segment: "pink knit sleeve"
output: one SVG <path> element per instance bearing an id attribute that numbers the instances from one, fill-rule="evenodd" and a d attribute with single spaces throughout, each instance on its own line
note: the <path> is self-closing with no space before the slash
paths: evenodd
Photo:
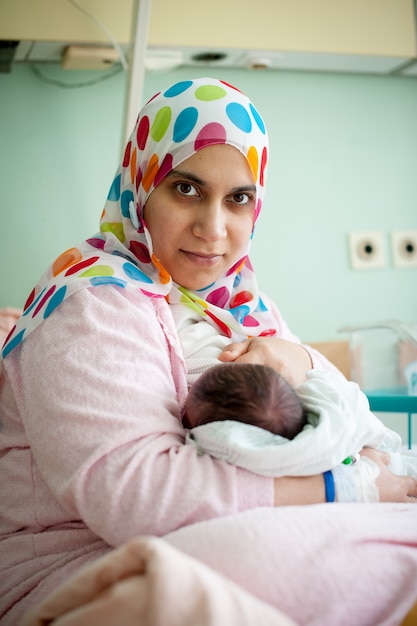
<path id="1" fill-rule="evenodd" d="M 43 513 L 47 525 L 48 497 L 68 511 L 68 522 L 76 523 L 79 519 L 109 544 L 115 546 L 139 534 L 161 535 L 193 522 L 226 515 L 254 507 L 273 505 L 273 480 L 250 473 L 205 455 L 199 456 L 194 446 L 184 445 L 184 432 L 180 422 L 179 381 L 184 375 L 170 336 L 158 316 L 153 299 L 138 296 L 110 287 L 100 287 L 74 293 L 23 343 L 21 358 L 21 379 L 18 402 L 35 463 L 50 493 L 43 495 Z"/>

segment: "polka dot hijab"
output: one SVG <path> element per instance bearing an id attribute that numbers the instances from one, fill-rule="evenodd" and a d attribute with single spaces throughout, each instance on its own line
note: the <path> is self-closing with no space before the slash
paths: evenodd
<path id="1" fill-rule="evenodd" d="M 68 297 L 79 289 L 104 285 L 141 292 L 149 297 L 164 297 L 169 304 L 181 302 L 198 313 L 232 341 L 254 336 L 274 335 L 276 326 L 273 317 L 259 295 L 256 278 L 248 256 L 250 241 L 243 255 L 214 283 L 198 291 L 190 291 L 175 283 L 153 253 L 151 237 L 143 220 L 143 209 L 148 197 L 169 172 L 204 147 L 215 144 L 230 144 L 242 153 L 250 165 L 256 187 L 257 201 L 254 218 L 255 223 L 262 205 L 268 149 L 267 133 L 262 118 L 250 100 L 236 88 L 222 81 L 210 77 L 178 82 L 157 94 L 142 108 L 125 150 L 122 162 L 111 185 L 101 218 L 99 233 L 60 255 L 45 273 L 30 295 L 25 305 L 23 314 L 5 342 L 2 353 L 4 358 Z"/>

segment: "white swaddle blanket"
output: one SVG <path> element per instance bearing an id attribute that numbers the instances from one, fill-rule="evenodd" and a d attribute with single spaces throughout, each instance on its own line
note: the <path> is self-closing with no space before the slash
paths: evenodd
<path id="1" fill-rule="evenodd" d="M 390 469 L 397 474 L 405 474 L 417 477 L 417 457 L 400 452 L 401 438 L 397 433 L 387 428 L 370 410 L 367 398 L 356 383 L 347 380 L 337 373 L 312 370 L 307 373 L 307 380 L 297 387 L 296 391 L 308 413 L 308 423 L 294 439 L 290 440 L 253 425 L 232 421 L 213 422 L 193 428 L 187 433 L 186 442 L 197 447 L 200 452 L 222 459 L 253 472 L 268 476 L 297 476 L 321 473 L 335 467 L 351 455 L 356 455 L 365 446 L 381 449 L 389 452 L 391 456 Z"/>

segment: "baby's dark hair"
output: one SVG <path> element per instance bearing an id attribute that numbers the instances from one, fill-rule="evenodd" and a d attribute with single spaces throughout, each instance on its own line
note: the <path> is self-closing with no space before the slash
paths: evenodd
<path id="1" fill-rule="evenodd" d="M 202 374 L 190 389 L 185 405 L 184 425 L 189 428 L 216 421 L 233 420 L 255 425 L 290 439 L 300 432 L 306 423 L 306 415 L 300 399 L 292 387 L 276 370 L 264 365 L 244 363 L 223 363 L 212 367 Z"/>

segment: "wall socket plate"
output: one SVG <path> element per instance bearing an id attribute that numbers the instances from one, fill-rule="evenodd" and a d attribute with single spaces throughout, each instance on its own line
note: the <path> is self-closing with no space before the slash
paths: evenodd
<path id="1" fill-rule="evenodd" d="M 391 234 L 391 238 L 392 258 L 394 267 L 399 268 L 404 268 L 417 267 L 417 230 L 409 230 L 405 231 L 393 231 Z"/>
<path id="2" fill-rule="evenodd" d="M 348 236 L 351 267 L 354 269 L 371 269 L 382 268 L 386 266 L 384 243 L 384 236 L 382 232 L 370 231 L 364 232 L 350 232 Z"/>

